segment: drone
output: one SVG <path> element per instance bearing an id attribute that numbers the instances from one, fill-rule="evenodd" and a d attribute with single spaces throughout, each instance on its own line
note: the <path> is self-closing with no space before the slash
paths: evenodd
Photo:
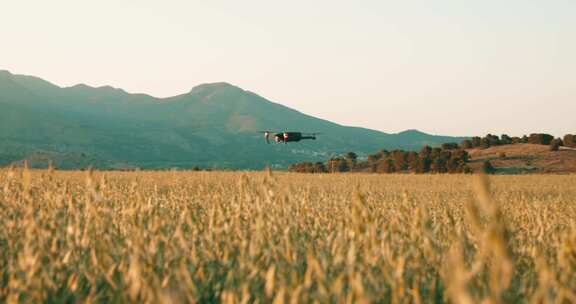
<path id="1" fill-rule="evenodd" d="M 276 143 L 283 143 L 287 144 L 289 142 L 298 142 L 302 140 L 309 139 L 316 140 L 316 136 L 321 133 L 312 133 L 290 132 L 281 132 L 263 131 L 258 132 L 263 133 L 265 140 L 269 145 L 271 135 Z"/>

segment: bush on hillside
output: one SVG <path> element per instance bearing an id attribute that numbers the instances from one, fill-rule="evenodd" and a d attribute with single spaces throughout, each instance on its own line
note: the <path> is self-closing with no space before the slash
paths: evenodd
<path id="1" fill-rule="evenodd" d="M 571 147 L 576 148 L 576 135 L 568 134 L 566 134 L 563 140 L 564 146 L 569 147 Z"/>
<path id="2" fill-rule="evenodd" d="M 550 146 L 550 151 L 558 151 L 560 146 L 562 145 L 562 143 L 560 139 L 555 139 L 551 141 Z"/>
<path id="3" fill-rule="evenodd" d="M 550 144 L 554 138 L 552 135 L 540 133 L 533 133 L 535 134 L 530 134 L 530 136 L 528 139 L 528 143 L 535 144 L 546 145 L 550 145 Z"/>
<path id="4" fill-rule="evenodd" d="M 495 169 L 491 163 L 491 162 L 487 160 L 483 162 L 482 167 L 482 172 L 486 173 L 487 174 L 491 174 L 495 173 Z"/>

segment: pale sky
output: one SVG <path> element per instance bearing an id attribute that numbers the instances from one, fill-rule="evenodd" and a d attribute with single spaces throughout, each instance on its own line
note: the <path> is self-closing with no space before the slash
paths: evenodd
<path id="1" fill-rule="evenodd" d="M 576 0 L 533 1 L 529 0 L 379 1 L 296 0 L 284 1 L 260 0 L 225 1 L 67 0 L 0 0 L 0 68 L 16 73 L 38 76 L 62 86 L 84 83 L 95 86 L 107 85 L 163 97 L 184 93 L 200 83 L 226 81 L 302 112 L 342 124 L 366 127 L 388 132 L 416 129 L 435 134 L 452 135 L 482 135 L 487 133 L 517 135 L 533 132 L 547 132 L 557 135 L 576 132 Z"/>

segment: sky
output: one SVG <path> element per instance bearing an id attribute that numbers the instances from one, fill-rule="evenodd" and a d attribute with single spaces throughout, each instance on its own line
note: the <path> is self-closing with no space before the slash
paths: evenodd
<path id="1" fill-rule="evenodd" d="M 223 1 L 77 0 L 25 1 L 0 0 L 0 68 L 16 73 L 38 76 L 61 86 L 83 83 L 94 86 L 111 85 L 130 92 L 165 97 L 181 94 L 202 83 L 225 81 L 310 115 L 347 125 L 366 127 L 390 133 L 413 129 L 441 135 L 525 134 L 533 132 L 546 132 L 559 136 L 576 130 L 576 0 L 535 1 L 531 0 L 378 1 L 300 0 L 282 1 L 264 0 Z"/>

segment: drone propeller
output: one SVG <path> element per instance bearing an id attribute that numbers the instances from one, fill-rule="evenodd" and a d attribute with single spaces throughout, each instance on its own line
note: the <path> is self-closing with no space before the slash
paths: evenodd
<path id="1" fill-rule="evenodd" d="M 262 131 L 258 133 L 263 133 L 266 141 L 269 145 L 270 143 L 269 139 L 270 133 L 270 131 Z"/>

